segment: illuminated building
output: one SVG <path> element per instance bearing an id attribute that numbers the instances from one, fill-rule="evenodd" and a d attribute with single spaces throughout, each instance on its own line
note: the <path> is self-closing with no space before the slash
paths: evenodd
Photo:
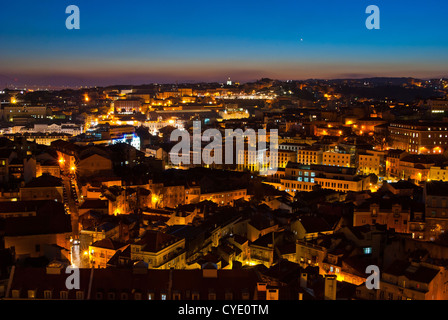
<path id="1" fill-rule="evenodd" d="M 361 206 L 355 207 L 353 218 L 353 226 L 375 225 L 376 223 L 386 225 L 388 229 L 393 229 L 399 233 L 409 233 L 409 223 L 411 216 L 410 204 L 406 202 L 396 203 L 386 200 L 382 200 L 375 202 L 367 202 L 362 204 Z"/>
<path id="2" fill-rule="evenodd" d="M 431 99 L 427 101 L 427 103 L 430 108 L 431 113 L 434 114 L 443 114 L 447 112 L 448 110 L 448 100 L 437 100 Z"/>
<path id="3" fill-rule="evenodd" d="M 119 99 L 121 100 L 116 100 L 112 102 L 112 107 L 114 108 L 114 112 L 118 114 L 132 114 L 140 112 L 142 104 L 142 101 L 139 99 Z"/>
<path id="4" fill-rule="evenodd" d="M 147 230 L 140 240 L 135 243 L 130 245 L 131 253 L 131 260 L 138 261 L 143 261 L 148 264 L 148 267 L 154 269 L 181 269 L 185 267 L 185 240 L 169 234 L 158 231 Z"/>
<path id="5" fill-rule="evenodd" d="M 298 150 L 297 155 L 297 162 L 303 164 L 309 165 L 310 164 L 321 164 L 322 162 L 322 150 L 318 147 L 309 147 Z"/>
<path id="6" fill-rule="evenodd" d="M 443 167 L 432 166 L 429 170 L 429 174 L 428 181 L 434 181 L 432 180 L 439 181 L 444 181 L 444 182 L 448 181 L 448 167 L 444 166 Z"/>
<path id="7" fill-rule="evenodd" d="M 104 238 L 106 239 L 99 240 L 89 245 L 88 252 L 90 264 L 91 268 L 107 268 L 107 263 L 117 252 L 119 250 L 123 251 L 128 245 L 108 238 Z"/>
<path id="8" fill-rule="evenodd" d="M 319 185 L 324 189 L 331 189 L 342 192 L 367 190 L 368 188 L 367 178 L 356 174 L 356 168 L 339 167 L 320 165 L 304 165 L 297 163 L 290 162 L 285 169 L 285 178 L 281 180 L 281 189 L 291 194 L 295 194 L 296 191 L 312 191 L 315 185 Z"/>
<path id="9" fill-rule="evenodd" d="M 214 202 L 221 206 L 229 205 L 233 205 L 234 201 L 240 199 L 248 200 L 251 197 L 247 195 L 247 190 L 245 189 L 233 189 L 235 190 L 220 191 L 205 193 L 201 193 L 200 196 L 200 201 L 202 201 L 209 200 Z"/>
<path id="10" fill-rule="evenodd" d="M 376 291 L 376 299 L 381 300 L 444 300 L 448 299 L 448 294 L 445 288 L 447 280 L 447 274 L 443 268 L 426 262 L 412 262 L 405 260 L 395 260 L 388 268 L 382 272 L 381 276 L 380 289 Z"/>
<path id="11" fill-rule="evenodd" d="M 441 154 L 448 148 L 448 124 L 445 122 L 440 122 L 432 121 L 434 122 L 396 121 L 389 124 L 389 132 L 392 142 L 392 147 L 396 149 L 400 149 L 413 154 Z"/>
<path id="12" fill-rule="evenodd" d="M 425 211 L 425 221 L 426 225 L 425 232 L 426 230 L 425 239 L 428 240 L 433 241 L 448 230 L 448 182 L 436 181 L 426 182 L 424 189 Z"/>
<path id="13" fill-rule="evenodd" d="M 377 176 L 384 175 L 385 171 L 384 153 L 379 151 L 367 150 L 367 151 L 358 153 L 357 156 L 358 159 L 357 162 L 358 171 L 361 173 L 366 175 L 371 174 L 376 174 Z"/>
<path id="14" fill-rule="evenodd" d="M 353 163 L 352 159 L 352 155 L 350 153 L 329 151 L 327 151 L 322 153 L 322 164 L 324 165 L 333 166 L 348 167 L 352 167 Z"/>

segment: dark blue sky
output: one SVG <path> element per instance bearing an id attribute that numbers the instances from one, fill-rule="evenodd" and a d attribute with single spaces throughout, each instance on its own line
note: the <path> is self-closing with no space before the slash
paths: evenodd
<path id="1" fill-rule="evenodd" d="M 242 82 L 264 77 L 283 79 L 336 78 L 375 76 L 389 76 L 440 77 L 448 75 L 448 18 L 448 2 L 439 0 L 416 1 L 392 0 L 338 0 L 304 1 L 300 0 L 282 1 L 251 0 L 207 1 L 165 1 L 43 0 L 9 1 L 5 0 L 1 2 L 0 19 L 0 84 L 14 82 L 18 84 L 93 85 L 186 81 L 223 81 L 229 77 Z M 381 9 L 381 30 L 369 30 L 365 27 L 366 7 L 373 4 Z M 72 4 L 80 6 L 81 30 L 67 30 L 65 8 Z"/>

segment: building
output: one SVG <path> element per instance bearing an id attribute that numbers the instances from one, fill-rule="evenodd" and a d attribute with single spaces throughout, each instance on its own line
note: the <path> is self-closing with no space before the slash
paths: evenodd
<path id="1" fill-rule="evenodd" d="M 355 207 L 353 218 L 353 226 L 357 226 L 381 224 L 387 225 L 387 229 L 392 229 L 399 233 L 409 233 L 409 223 L 411 219 L 411 201 L 408 201 L 401 199 L 401 201 L 397 200 L 381 199 L 380 200 L 368 201 L 364 202 L 362 205 Z"/>
<path id="2" fill-rule="evenodd" d="M 389 134 L 392 141 L 392 147 L 396 149 L 400 149 L 413 154 L 441 154 L 447 150 L 448 144 L 448 124 L 445 122 L 403 121 L 396 121 L 389 124 Z"/>
<path id="3" fill-rule="evenodd" d="M 439 100 L 431 99 L 427 101 L 427 103 L 428 105 L 432 114 L 442 114 L 446 113 L 447 110 L 448 112 L 448 100 Z"/>
<path id="4" fill-rule="evenodd" d="M 403 157 L 398 161 L 398 165 L 396 169 L 397 178 L 405 180 L 409 179 L 413 180 L 418 183 L 422 181 L 426 181 L 429 177 L 430 168 L 446 160 L 442 155 L 419 155 L 411 154 Z"/>
<path id="5" fill-rule="evenodd" d="M 26 133 L 7 134 L 3 135 L 13 141 L 18 137 L 22 137 L 29 141 L 34 142 L 38 144 L 50 146 L 52 142 L 60 140 L 67 141 L 68 141 L 71 136 L 70 134 L 62 132 L 61 133 L 49 132 L 24 132 Z"/>
<path id="6" fill-rule="evenodd" d="M 24 201 L 27 200 L 50 200 L 62 203 L 63 201 L 63 187 L 61 179 L 48 174 L 45 174 L 33 179 L 20 188 L 20 200 Z"/>
<path id="7" fill-rule="evenodd" d="M 26 106 L 11 104 L 3 107 L 1 111 L 3 111 L 2 115 L 2 119 L 6 121 L 12 121 L 14 122 L 21 118 L 47 119 L 48 113 L 48 108 L 45 106 Z"/>
<path id="8" fill-rule="evenodd" d="M 350 153 L 337 152 L 331 151 L 327 151 L 322 153 L 322 164 L 325 165 L 331 166 L 346 167 L 351 167 L 353 166 L 352 161 L 352 157 Z"/>
<path id="9" fill-rule="evenodd" d="M 434 241 L 435 240 L 448 229 L 448 182 L 436 181 L 426 182 L 424 189 L 425 213 L 426 232 L 425 236 L 426 240 Z"/>
<path id="10" fill-rule="evenodd" d="M 46 257 L 50 259 L 57 259 L 70 260 L 69 253 L 71 233 L 72 229 L 70 216 L 65 213 L 64 205 L 53 200 L 47 201 L 32 201 L 0 202 L 0 211 L 5 220 L 5 234 L 4 238 L 5 248 L 11 248 L 15 253 L 16 259 L 24 259 L 28 257 Z"/>
<path id="11" fill-rule="evenodd" d="M 201 202 L 207 200 L 212 201 L 216 203 L 221 206 L 225 206 L 228 205 L 233 206 L 234 202 L 239 199 L 247 200 L 251 198 L 247 194 L 247 189 L 235 189 L 233 190 L 226 190 L 213 192 L 201 193 L 199 197 Z"/>
<path id="12" fill-rule="evenodd" d="M 171 269 L 169 268 L 181 269 L 185 267 L 185 240 L 169 234 L 158 231 L 147 230 L 140 240 L 130 245 L 131 251 L 131 260 L 136 261 L 142 260 L 147 264 L 149 268 L 156 269 Z"/>
<path id="13" fill-rule="evenodd" d="M 358 152 L 357 157 L 357 164 L 358 172 L 365 175 L 374 174 L 378 176 L 384 176 L 386 171 L 385 160 L 385 156 L 383 152 L 371 150 L 368 150 L 364 152 Z"/>
<path id="14" fill-rule="evenodd" d="M 6 293 L 5 299 L 12 300 L 147 300 L 265 300 L 273 297 L 269 290 L 277 292 L 277 298 L 282 296 L 282 289 L 278 287 L 267 286 L 255 269 L 223 270 L 210 269 L 182 270 L 149 270 L 138 264 L 131 268 L 79 269 L 80 283 L 79 289 L 68 290 L 65 284 L 66 280 L 69 275 L 65 273 L 66 265 L 54 261 L 46 268 L 26 268 L 14 267 L 9 280 L 10 284 Z"/>
<path id="15" fill-rule="evenodd" d="M 112 102 L 112 109 L 113 107 L 115 113 L 118 114 L 132 114 L 136 113 L 141 112 L 142 103 L 141 99 L 119 99 L 121 100 L 116 100 Z"/>
<path id="16" fill-rule="evenodd" d="M 296 191 L 312 191 L 314 186 L 318 185 L 324 189 L 332 189 L 336 191 L 346 192 L 351 191 L 360 191 L 369 189 L 369 181 L 367 177 L 356 174 L 356 168 L 339 167 L 320 165 L 302 165 L 304 164 L 290 162 L 285 169 L 285 175 L 284 179 L 281 179 L 281 190 L 294 195 Z"/>
<path id="17" fill-rule="evenodd" d="M 397 260 L 381 273 L 381 277 L 380 288 L 377 292 L 376 299 L 381 300 L 444 300 L 448 299 L 448 293 L 446 289 L 447 277 L 447 273 L 445 268 L 422 262 L 413 262 Z"/>
<path id="18" fill-rule="evenodd" d="M 440 181 L 444 181 L 444 182 L 448 181 L 448 167 L 444 166 L 436 167 L 438 166 L 433 166 L 429 168 L 429 172 L 428 181 L 433 181 L 431 180 Z"/>
<path id="19" fill-rule="evenodd" d="M 312 164 L 322 164 L 322 150 L 318 147 L 309 147 L 298 150 L 297 155 L 297 162 L 303 164 L 307 165 Z"/>
<path id="20" fill-rule="evenodd" d="M 101 240 L 96 241 L 90 245 L 88 250 L 90 265 L 94 268 L 106 268 L 108 262 L 117 252 L 119 250 L 123 251 L 128 245 L 124 243 L 110 239 L 111 238 L 106 238 Z"/>

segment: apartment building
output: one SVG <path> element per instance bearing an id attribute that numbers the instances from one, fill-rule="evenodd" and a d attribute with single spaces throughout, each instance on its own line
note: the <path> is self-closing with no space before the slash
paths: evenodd
<path id="1" fill-rule="evenodd" d="M 438 122 L 434 121 L 430 122 L 426 121 L 394 121 L 389 126 L 389 132 L 392 142 L 392 147 L 396 149 L 400 149 L 413 154 L 441 154 L 448 149 L 448 124 L 445 122 Z"/>

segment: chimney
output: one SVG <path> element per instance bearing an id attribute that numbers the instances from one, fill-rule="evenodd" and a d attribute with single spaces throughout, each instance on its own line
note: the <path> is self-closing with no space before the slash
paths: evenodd
<path id="1" fill-rule="evenodd" d="M 336 288 L 337 284 L 336 275 L 330 274 L 326 275 L 325 276 L 325 283 L 324 300 L 336 300 Z"/>
<path id="2" fill-rule="evenodd" d="M 301 273 L 300 280 L 300 287 L 303 288 L 307 288 L 307 281 L 308 281 L 307 277 L 307 273 Z"/>

